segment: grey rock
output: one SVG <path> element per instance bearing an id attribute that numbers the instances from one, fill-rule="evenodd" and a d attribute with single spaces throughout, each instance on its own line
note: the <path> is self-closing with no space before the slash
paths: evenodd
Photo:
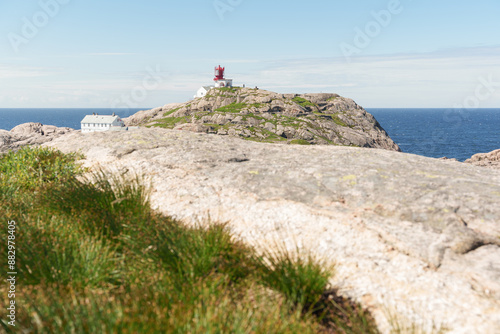
<path id="1" fill-rule="evenodd" d="M 448 161 L 458 162 L 460 161 L 455 158 L 442 157 L 440 158 L 439 159 L 439 160 Z"/>
<path id="2" fill-rule="evenodd" d="M 178 125 L 173 129 L 178 130 L 184 130 L 196 132 L 200 132 L 207 133 L 210 131 L 210 127 L 205 126 L 201 124 L 186 123 L 184 124 L 180 124 Z"/>
<path id="3" fill-rule="evenodd" d="M 429 330 L 434 325 L 446 327 L 453 333 L 498 333 L 500 320 L 500 171 L 386 150 L 328 146 L 302 146 L 258 143 L 231 137 L 172 130 L 140 128 L 126 132 L 81 134 L 77 131 L 46 144 L 66 152 L 80 151 L 86 155 L 85 166 L 92 168 L 105 168 L 118 172 L 130 170 L 142 175 L 151 181 L 153 189 L 151 200 L 157 210 L 185 221 L 208 223 L 209 219 L 227 222 L 234 235 L 259 249 L 266 249 L 278 242 L 293 250 L 295 246 L 311 250 L 322 257 L 336 263 L 336 274 L 332 282 L 343 294 L 360 302 L 371 311 L 383 333 L 391 332 L 387 312 Z"/>
<path id="4" fill-rule="evenodd" d="M 477 166 L 486 167 L 496 169 L 500 169 L 500 149 L 487 153 L 480 153 L 476 154 L 469 159 L 468 159 L 464 162 L 467 163 Z"/>
<path id="5" fill-rule="evenodd" d="M 39 145 L 48 142 L 63 135 L 76 131 L 73 129 L 65 127 L 58 127 L 50 125 L 44 125 L 40 123 L 26 123 L 18 125 L 9 131 L 4 130 L 0 130 L 0 153 L 5 153 L 11 150 L 15 151 L 24 146 L 29 145 Z"/>
<path id="6" fill-rule="evenodd" d="M 268 130 L 269 131 L 273 131 L 275 130 L 275 126 L 271 123 L 267 122 L 264 124 L 264 128 Z"/>

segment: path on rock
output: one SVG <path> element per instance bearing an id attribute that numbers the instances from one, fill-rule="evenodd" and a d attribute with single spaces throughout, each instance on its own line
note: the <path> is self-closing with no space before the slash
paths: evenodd
<path id="1" fill-rule="evenodd" d="M 151 179 L 153 187 L 152 203 L 161 212 L 190 222 L 212 220 L 227 222 L 235 235 L 258 247 L 267 247 L 278 240 L 293 248 L 297 244 L 337 263 L 337 274 L 332 282 L 344 294 L 357 300 L 372 311 L 382 331 L 388 332 L 387 310 L 424 328 L 442 324 L 455 333 L 497 333 L 500 324 L 500 172 L 451 161 L 444 161 L 385 150 L 327 146 L 300 146 L 254 143 L 235 138 L 160 129 L 142 128 L 126 132 L 82 134 L 75 132 L 46 144 L 66 152 L 79 151 L 86 154 L 86 166 L 109 168 L 117 172 L 134 171 Z"/>

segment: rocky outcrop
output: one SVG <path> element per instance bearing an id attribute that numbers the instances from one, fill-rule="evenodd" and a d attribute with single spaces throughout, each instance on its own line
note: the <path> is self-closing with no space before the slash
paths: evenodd
<path id="1" fill-rule="evenodd" d="M 214 88 L 204 97 L 180 104 L 172 104 L 150 110 L 139 112 L 124 120 L 128 126 L 141 125 L 233 136 L 255 141 L 300 144 L 320 144 L 379 148 L 400 151 L 399 147 L 392 140 L 371 114 L 367 112 L 352 100 L 335 94 L 280 94 L 264 90 L 236 87 L 230 88 Z"/>
<path id="2" fill-rule="evenodd" d="M 0 153 L 5 153 L 11 150 L 16 150 L 23 146 L 30 145 L 39 145 L 48 142 L 65 134 L 75 131 L 74 129 L 63 127 L 58 127 L 50 125 L 44 125 L 40 123 L 25 123 L 14 127 L 11 131 L 0 130 Z"/>
<path id="3" fill-rule="evenodd" d="M 153 189 L 151 200 L 155 208 L 166 214 L 192 222 L 206 222 L 210 219 L 226 222 L 236 236 L 260 248 L 267 248 L 275 242 L 283 243 L 292 249 L 296 246 L 312 250 L 324 258 L 336 263 L 336 275 L 332 282 L 343 294 L 360 302 L 372 312 L 382 332 L 388 333 L 390 329 L 388 318 L 395 318 L 402 326 L 414 324 L 425 332 L 434 326 L 449 329 L 449 333 L 498 333 L 500 324 L 500 172 L 451 161 L 445 161 L 385 150 L 330 146 L 302 146 L 256 143 L 235 138 L 173 130 L 141 128 L 127 132 L 83 134 L 76 132 L 47 144 L 65 152 L 80 151 L 86 155 L 85 164 L 91 168 L 103 167 L 121 173 L 134 171 L 150 179 Z"/>
<path id="4" fill-rule="evenodd" d="M 471 158 L 466 160 L 465 163 L 469 163 L 476 166 L 486 167 L 496 169 L 500 169 L 500 149 L 487 153 L 481 153 L 473 155 Z"/>

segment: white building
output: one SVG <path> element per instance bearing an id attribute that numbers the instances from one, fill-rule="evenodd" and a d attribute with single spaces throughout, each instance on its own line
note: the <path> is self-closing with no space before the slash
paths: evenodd
<path id="1" fill-rule="evenodd" d="M 219 88 L 226 87 L 232 87 L 233 85 L 233 80 L 231 79 L 220 79 L 222 80 L 217 80 L 215 83 L 215 87 Z"/>
<path id="2" fill-rule="evenodd" d="M 216 86 L 202 86 L 197 92 L 194 98 L 198 98 L 203 97 L 206 95 L 207 95 L 208 91 L 209 91 Z"/>
<path id="3" fill-rule="evenodd" d="M 114 115 L 99 115 L 95 114 L 93 115 L 87 115 L 81 122 L 81 127 L 82 133 L 86 133 L 100 131 L 117 130 L 125 127 L 124 123 L 119 116 Z"/>

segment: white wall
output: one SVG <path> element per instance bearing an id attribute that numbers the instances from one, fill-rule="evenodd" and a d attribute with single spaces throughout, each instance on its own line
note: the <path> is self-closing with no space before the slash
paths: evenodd
<path id="1" fill-rule="evenodd" d="M 88 124 L 82 123 L 81 127 L 82 131 L 82 133 L 89 132 L 100 132 L 109 130 L 109 129 L 111 125 L 109 124 L 100 124 L 86 123 Z"/>
<path id="2" fill-rule="evenodd" d="M 203 87 L 201 87 L 197 92 L 195 96 L 193 97 L 196 98 L 203 97 L 209 92 Z"/>
<path id="3" fill-rule="evenodd" d="M 222 80 L 218 80 L 215 84 L 215 86 L 220 88 L 221 87 L 232 87 L 232 79 L 226 79 Z"/>
<path id="4" fill-rule="evenodd" d="M 205 96 L 207 92 L 202 86 L 197 92 L 195 96 L 197 98 Z"/>
<path id="5" fill-rule="evenodd" d="M 118 119 L 117 119 L 110 124 L 108 123 L 81 123 L 81 127 L 82 133 L 95 132 L 100 132 L 107 131 L 112 127 L 121 127 L 125 126 L 123 121 L 118 121 Z"/>

